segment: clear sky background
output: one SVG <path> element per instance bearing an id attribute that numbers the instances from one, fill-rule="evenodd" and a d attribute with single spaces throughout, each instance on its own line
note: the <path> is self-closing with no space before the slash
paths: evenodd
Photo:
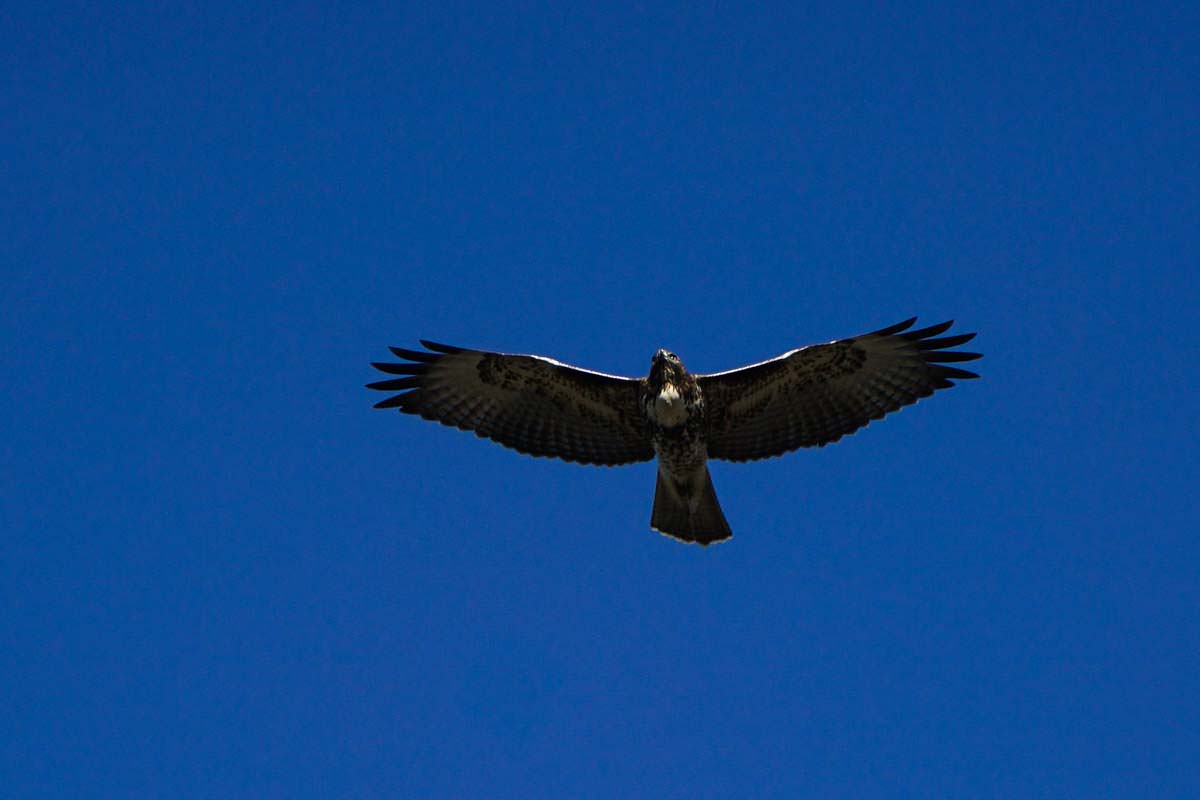
<path id="1" fill-rule="evenodd" d="M 1200 13 L 1196 4 L 824 4 L 329 4 L 296 6 L 23 3 L 0 10 L 0 291 L 0 523 L 0 768 L 6 797 L 1180 797 L 1200 795 L 1200 599 L 1196 449 L 1200 212 Z M 724 370 L 806 344 L 869 331 L 914 315 L 979 332 L 981 379 L 940 394 L 829 447 L 753 464 L 711 468 L 735 539 L 702 551 L 649 530 L 655 467 L 591 468 L 523 457 L 463 433 L 372 407 L 370 363 L 420 339 L 538 354 L 617 374 L 644 375 L 655 348 L 674 349 L 695 372 Z"/>

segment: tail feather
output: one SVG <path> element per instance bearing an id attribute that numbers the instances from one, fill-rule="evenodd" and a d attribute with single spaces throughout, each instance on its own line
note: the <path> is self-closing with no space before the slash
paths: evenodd
<path id="1" fill-rule="evenodd" d="M 730 538 L 732 533 L 718 501 L 707 467 L 705 466 L 702 479 L 693 481 L 690 486 L 676 482 L 658 470 L 654 503 L 650 526 L 659 532 L 684 541 L 697 543 L 703 546 Z"/>

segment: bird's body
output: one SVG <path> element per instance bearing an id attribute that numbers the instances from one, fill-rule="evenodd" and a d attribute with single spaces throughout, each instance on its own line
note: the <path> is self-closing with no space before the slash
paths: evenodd
<path id="1" fill-rule="evenodd" d="M 375 364 L 383 373 L 405 376 L 369 384 L 369 388 L 404 392 L 376 404 L 475 432 L 523 453 L 597 465 L 614 465 L 658 459 L 658 476 L 650 526 L 668 536 L 705 545 L 732 536 L 716 496 L 707 465 L 708 458 L 742 461 L 776 456 L 799 447 L 822 446 L 934 391 L 955 385 L 949 380 L 979 377 L 945 363 L 979 359 L 979 354 L 948 350 L 973 338 L 974 333 L 934 338 L 951 327 L 949 322 L 910 332 L 914 319 L 869 334 L 793 350 L 778 357 L 729 372 L 692 376 L 675 354 L 659 349 L 646 379 L 626 378 L 572 367 L 544 357 L 469 350 L 425 341 L 426 352 L 391 348 L 405 363 Z"/>
<path id="2" fill-rule="evenodd" d="M 715 495 L 707 467 L 706 421 L 703 393 L 696 378 L 688 373 L 676 355 L 662 349 L 655 354 L 642 396 L 642 405 L 658 464 L 658 476 L 650 527 L 680 539 L 706 544 L 725 539 L 732 535 Z"/>

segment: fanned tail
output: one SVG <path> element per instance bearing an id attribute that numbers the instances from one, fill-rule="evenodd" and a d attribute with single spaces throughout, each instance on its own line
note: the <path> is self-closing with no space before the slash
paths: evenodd
<path id="1" fill-rule="evenodd" d="M 721 508 L 708 469 L 705 465 L 702 478 L 686 484 L 675 481 L 665 476 L 660 468 L 657 474 L 656 490 L 650 526 L 659 532 L 680 540 L 705 546 L 711 543 L 728 539 L 733 535 Z"/>

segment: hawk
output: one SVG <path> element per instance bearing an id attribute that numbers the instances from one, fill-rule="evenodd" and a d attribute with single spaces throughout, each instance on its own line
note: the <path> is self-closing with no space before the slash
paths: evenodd
<path id="1" fill-rule="evenodd" d="M 586 464 L 612 466 L 658 459 L 657 482 L 650 524 L 653 529 L 680 540 L 705 546 L 733 535 L 716 496 L 707 465 L 708 458 L 738 462 L 774 457 L 801 447 L 821 447 L 919 399 L 979 375 L 947 364 L 978 359 L 982 354 L 951 349 L 972 340 L 974 333 L 943 336 L 953 321 L 911 331 L 916 317 L 871 333 L 795 349 L 768 360 L 725 372 L 692 375 L 673 352 L 657 350 L 646 378 L 621 377 L 571 366 L 546 357 L 471 350 L 422 340 L 424 351 L 389 347 L 402 363 L 372 363 L 378 370 L 396 377 L 368 384 L 367 388 L 400 393 L 375 404 L 473 432 L 522 453 Z"/>

